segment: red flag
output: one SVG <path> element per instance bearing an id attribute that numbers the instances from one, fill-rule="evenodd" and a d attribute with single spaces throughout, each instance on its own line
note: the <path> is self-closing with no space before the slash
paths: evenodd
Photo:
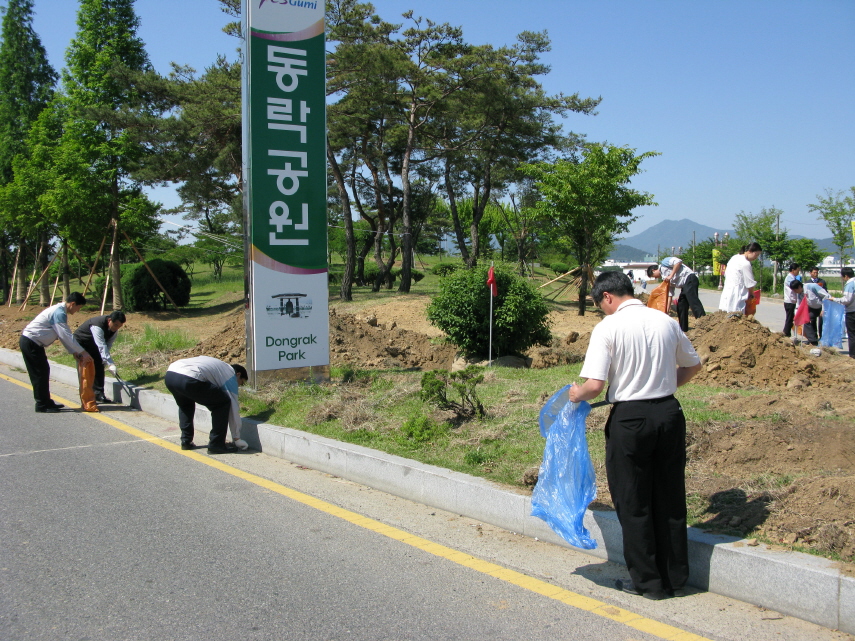
<path id="1" fill-rule="evenodd" d="M 794 325 L 799 326 L 803 326 L 809 322 L 809 313 L 807 305 L 807 297 L 803 298 L 796 311 L 794 317 Z"/>
<path id="2" fill-rule="evenodd" d="M 498 291 L 497 288 L 493 266 L 491 266 L 488 271 L 488 277 L 486 283 L 490 288 L 493 297 L 497 296 Z"/>

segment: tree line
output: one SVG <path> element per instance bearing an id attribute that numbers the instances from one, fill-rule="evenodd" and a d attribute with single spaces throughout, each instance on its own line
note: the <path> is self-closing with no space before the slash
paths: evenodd
<path id="1" fill-rule="evenodd" d="M 653 196 L 629 187 L 642 162 L 658 154 L 589 141 L 581 133 L 564 131 L 561 120 L 574 114 L 594 116 L 602 98 L 547 92 L 541 82 L 551 69 L 541 60 L 551 47 L 546 32 L 522 32 L 513 44 L 500 46 L 467 43 L 461 29 L 406 12 L 397 24 L 382 19 L 370 4 L 351 0 L 327 1 L 328 184 L 329 251 L 342 257 L 339 298 L 350 301 L 355 283 L 409 290 L 418 253 L 438 253 L 450 243 L 467 268 L 494 256 L 515 262 L 524 274 L 534 260 L 551 257 L 580 267 L 579 303 L 583 313 L 588 278 L 634 219 L 634 208 L 655 204 Z M 102 269 L 109 278 L 112 307 L 122 308 L 121 265 L 148 253 L 166 254 L 189 266 L 202 258 L 220 275 L 225 264 L 242 262 L 243 229 L 241 127 L 241 62 L 220 57 L 201 73 L 175 62 L 166 76 L 153 70 L 140 37 L 132 0 L 80 0 L 77 32 L 69 46 L 61 74 L 52 69 L 32 24 L 33 0 L 8 0 L 3 18 L 0 67 L 0 269 L 6 299 L 23 300 L 31 283 L 56 260 L 64 293 L 69 293 L 71 277 Z M 168 213 L 145 195 L 145 186 L 175 183 L 182 204 Z M 187 230 L 160 232 L 159 214 L 177 213 L 197 226 L 192 247 L 177 242 Z M 231 21 L 223 28 L 241 44 L 240 0 L 215 0 Z M 41 304 L 47 304 L 49 281 L 43 278 L 38 289 Z"/>

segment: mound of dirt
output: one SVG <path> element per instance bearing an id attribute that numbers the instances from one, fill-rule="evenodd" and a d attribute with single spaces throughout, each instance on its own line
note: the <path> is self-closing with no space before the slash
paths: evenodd
<path id="1" fill-rule="evenodd" d="M 432 338 L 424 334 L 400 328 L 394 320 L 380 323 L 372 310 L 359 316 L 339 312 L 330 308 L 330 358 L 333 365 L 350 365 L 361 368 L 390 369 L 394 368 L 417 369 L 449 369 L 456 353 L 454 346 Z M 191 349 L 180 352 L 181 357 L 208 355 L 227 360 L 245 361 L 245 326 L 243 310 L 239 309 L 229 315 L 220 330 Z"/>
<path id="2" fill-rule="evenodd" d="M 806 347 L 796 346 L 782 334 L 774 333 L 751 317 L 717 312 L 700 318 L 687 334 L 699 355 L 705 368 L 693 380 L 706 384 L 742 388 L 776 389 L 787 388 L 797 390 L 808 388 L 832 390 L 836 396 L 843 385 L 852 383 L 855 378 L 855 361 L 827 351 L 818 357 L 811 355 Z"/>

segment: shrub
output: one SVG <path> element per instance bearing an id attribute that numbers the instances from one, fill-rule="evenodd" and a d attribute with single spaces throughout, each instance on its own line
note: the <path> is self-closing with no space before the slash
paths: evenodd
<path id="1" fill-rule="evenodd" d="M 379 270 L 375 263 L 365 264 L 364 271 L 364 277 L 365 279 L 364 284 L 368 286 L 372 286 L 378 276 Z M 401 271 L 393 269 L 390 273 L 391 283 L 384 283 L 384 285 L 389 285 L 394 284 L 397 276 L 396 272 Z"/>
<path id="2" fill-rule="evenodd" d="M 442 424 L 437 423 L 428 417 L 418 414 L 414 414 L 401 425 L 401 435 L 406 440 L 413 441 L 419 443 L 424 443 L 439 440 L 448 434 L 448 427 Z"/>
<path id="3" fill-rule="evenodd" d="M 457 263 L 440 263 L 431 268 L 432 274 L 442 277 L 446 276 L 458 270 L 461 265 Z"/>
<path id="4" fill-rule="evenodd" d="M 412 282 L 417 283 L 422 280 L 425 276 L 425 274 L 415 269 L 411 269 L 411 276 Z M 401 272 L 401 268 L 396 268 L 392 270 L 392 272 L 394 279 L 400 278 Z"/>
<path id="5" fill-rule="evenodd" d="M 133 311 L 159 310 L 165 308 L 169 301 L 144 265 L 141 263 L 122 265 L 122 288 L 126 310 Z M 186 306 L 190 301 L 191 281 L 185 272 L 178 264 L 167 260 L 155 259 L 148 262 L 148 266 L 154 273 L 160 283 L 170 295 L 175 304 L 181 307 Z"/>
<path id="6" fill-rule="evenodd" d="M 550 265 L 551 270 L 557 275 L 561 275 L 566 273 L 570 271 L 570 267 L 565 263 L 557 262 Z"/>
<path id="7" fill-rule="evenodd" d="M 444 332 L 454 344 L 467 355 L 487 355 L 489 347 L 490 312 L 490 291 L 486 283 L 488 267 L 479 267 L 472 269 L 460 270 L 440 280 L 440 292 L 431 302 L 427 310 L 428 320 Z M 501 266 L 495 269 L 498 294 L 493 300 L 493 355 L 520 354 L 535 344 L 548 345 L 551 339 L 547 318 L 549 311 L 545 300 L 527 281 Z"/>

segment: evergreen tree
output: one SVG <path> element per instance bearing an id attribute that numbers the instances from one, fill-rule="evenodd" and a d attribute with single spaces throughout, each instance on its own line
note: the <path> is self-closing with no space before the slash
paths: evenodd
<path id="1" fill-rule="evenodd" d="M 62 157 L 75 159 L 55 189 L 75 197 L 65 199 L 59 192 L 56 198 L 70 204 L 88 203 L 87 221 L 91 227 L 111 230 L 113 241 L 110 260 L 114 309 L 123 307 L 118 248 L 123 232 L 147 232 L 156 224 L 154 217 L 157 208 L 148 203 L 132 173 L 139 168 L 145 149 L 134 137 L 127 126 L 129 112 L 146 112 L 149 98 L 134 83 L 135 76 L 151 68 L 143 43 L 137 35 L 138 19 L 133 8 L 133 0 L 81 0 L 77 22 L 78 30 L 66 54 L 67 69 L 62 73 L 66 95 L 67 117 L 57 153 Z M 123 227 L 125 212 L 133 212 L 128 221 L 134 223 L 130 229 Z M 81 200 L 84 191 L 90 192 L 94 200 Z M 72 169 L 72 165 L 85 172 L 86 180 Z"/>
<path id="2" fill-rule="evenodd" d="M 33 0 L 9 0 L 2 18 L 2 42 L 0 46 L 0 187 L 13 180 L 13 162 L 15 157 L 25 152 L 25 138 L 32 124 L 51 98 L 57 75 L 48 62 L 45 50 L 33 27 Z M 0 209 L 0 227 L 3 231 L 0 243 L 5 250 L 13 242 L 18 245 L 19 253 L 24 239 L 19 225 L 9 211 Z M 8 273 L 7 252 L 2 252 L 2 279 L 4 291 L 4 301 L 7 294 Z M 19 273 L 24 274 L 23 264 L 19 264 Z"/>

